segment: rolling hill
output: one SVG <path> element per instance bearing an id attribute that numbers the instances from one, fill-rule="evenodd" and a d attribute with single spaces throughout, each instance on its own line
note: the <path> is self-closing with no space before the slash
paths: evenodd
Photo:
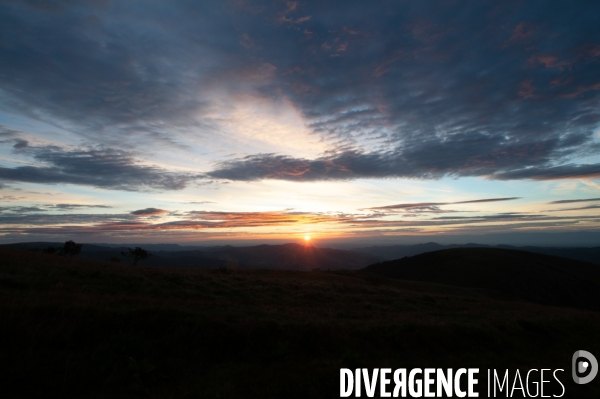
<path id="1" fill-rule="evenodd" d="M 363 271 L 391 278 L 481 289 L 495 296 L 560 306 L 600 309 L 600 265 L 553 256 L 522 251 L 494 248 L 456 248 L 442 250 L 375 264 L 368 267 Z"/>
<path id="2" fill-rule="evenodd" d="M 493 246 L 474 243 L 442 245 L 434 242 L 425 243 L 410 245 L 394 245 L 361 247 L 351 248 L 352 251 L 368 254 L 390 260 L 401 258 L 407 256 L 414 256 L 424 253 L 446 249 L 461 248 L 493 248 L 518 250 L 538 253 L 556 256 L 588 262 L 600 264 L 600 247 L 549 247 L 527 246 L 518 247 L 507 245 L 501 245 Z"/>

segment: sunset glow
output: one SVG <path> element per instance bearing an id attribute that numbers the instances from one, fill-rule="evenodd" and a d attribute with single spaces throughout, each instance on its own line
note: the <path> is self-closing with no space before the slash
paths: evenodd
<path id="1" fill-rule="evenodd" d="M 491 13 L 474 4 L 391 2 L 381 7 L 362 2 L 345 3 L 341 8 L 319 2 L 174 2 L 166 6 L 155 2 L 144 5 L 143 16 L 135 2 L 91 2 L 43 7 L 34 2 L 6 2 L 0 6 L 1 27 L 8 33 L 0 50 L 0 227 L 0 242 L 51 241 L 75 236 L 82 242 L 240 243 L 293 241 L 307 229 L 319 229 L 319 243 L 394 243 L 431 241 L 517 243 L 595 243 L 600 237 L 600 85 L 600 25 L 588 18 L 599 5 L 588 5 L 587 12 L 540 12 L 533 4 L 499 5 Z"/>

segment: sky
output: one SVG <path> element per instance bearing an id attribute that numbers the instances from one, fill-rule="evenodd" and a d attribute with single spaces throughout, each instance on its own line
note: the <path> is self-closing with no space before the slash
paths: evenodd
<path id="1" fill-rule="evenodd" d="M 169 1 L 72 1 L 8 0 L 0 3 L 0 242 L 52 241 L 202 244 L 292 242 L 309 235 L 315 243 L 400 243 L 432 241 L 456 242 L 496 237 L 496 241 L 557 244 L 567 236 L 577 243 L 591 243 L 600 235 L 600 1 L 281 1 L 277 0 Z"/>

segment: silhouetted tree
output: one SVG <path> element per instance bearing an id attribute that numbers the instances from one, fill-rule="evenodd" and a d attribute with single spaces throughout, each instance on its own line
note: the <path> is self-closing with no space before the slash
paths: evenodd
<path id="1" fill-rule="evenodd" d="M 82 248 L 82 244 L 78 244 L 71 240 L 65 242 L 63 247 L 60 250 L 61 253 L 66 256 L 74 256 L 80 253 Z"/>
<path id="2" fill-rule="evenodd" d="M 133 265 L 135 266 L 139 260 L 143 260 L 149 257 L 149 256 L 148 252 L 144 249 L 140 247 L 135 247 L 134 249 L 128 248 L 127 252 L 124 251 L 120 253 L 125 257 L 131 258 L 132 260 Z"/>

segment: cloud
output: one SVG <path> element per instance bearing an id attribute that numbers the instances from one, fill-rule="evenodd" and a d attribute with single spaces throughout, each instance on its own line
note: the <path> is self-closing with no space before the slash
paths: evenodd
<path id="1" fill-rule="evenodd" d="M 354 227 L 364 227 L 375 228 L 386 227 L 390 228 L 395 227 L 443 227 L 469 225 L 479 225 L 491 227 L 501 224 L 510 227 L 511 224 L 517 222 L 530 222 L 534 226 L 539 223 L 577 223 L 588 222 L 593 223 L 596 228 L 600 222 L 600 217 L 596 216 L 584 216 L 580 215 L 570 216 L 551 216 L 536 214 L 495 214 L 479 216 L 441 216 L 428 219 L 418 219 L 386 220 L 378 219 L 362 220 L 360 219 L 348 220 L 341 222 Z"/>
<path id="2" fill-rule="evenodd" d="M 0 207 L 0 212 L 23 213 L 27 213 L 46 212 L 49 210 L 62 210 L 60 211 L 69 210 L 79 209 L 86 208 L 112 208 L 111 206 L 101 205 L 94 205 L 72 204 L 62 203 L 64 204 L 47 204 L 42 207 L 38 206 L 18 206 Z"/>
<path id="3" fill-rule="evenodd" d="M 0 6 L 0 25 L 6 34 L 0 50 L 0 96 L 4 106 L 16 113 L 71 126 L 86 138 L 125 140 L 140 134 L 148 135 L 148 145 L 222 134 L 212 116 L 219 108 L 215 93 L 232 105 L 242 93 L 273 102 L 290 101 L 309 127 L 332 151 L 309 160 L 284 154 L 256 154 L 222 163 L 206 175 L 216 178 L 236 180 L 280 179 L 298 181 L 396 177 L 426 179 L 473 176 L 504 180 L 515 179 L 550 180 L 600 176 L 600 166 L 580 164 L 582 159 L 599 152 L 593 136 L 600 124 L 598 74 L 600 25 L 588 16 L 600 14 L 600 2 L 547 2 L 542 10 L 536 2 L 496 4 L 474 2 L 464 6 L 439 0 L 425 7 L 419 2 L 395 2 L 372 8 L 359 1 L 345 1 L 343 10 L 331 2 L 281 2 L 274 8 L 271 1 L 241 2 L 169 2 L 167 13 L 161 4 L 127 2 L 65 4 L 43 7 L 36 3 L 3 2 Z M 60 169 L 1 169 L 10 178 L 89 184 L 90 178 L 62 177 Z M 155 180 L 148 178 L 134 189 L 176 189 L 184 186 L 186 179 L 156 169 L 136 172 L 159 177 Z M 131 182 L 93 180 L 91 186 L 110 188 L 132 187 Z"/>
<path id="4" fill-rule="evenodd" d="M 362 178 L 404 178 L 437 179 L 444 177 L 455 177 L 478 176 L 499 180 L 529 179 L 534 180 L 551 180 L 581 178 L 594 178 L 600 176 L 600 164 L 582 165 L 571 164 L 556 166 L 549 165 L 549 160 L 536 161 L 535 157 L 545 157 L 547 143 L 517 145 L 521 148 L 489 149 L 492 153 L 482 155 L 477 138 L 472 135 L 462 143 L 426 143 L 416 144 L 414 148 L 397 152 L 365 152 L 354 150 L 339 152 L 334 155 L 313 159 L 300 158 L 276 154 L 256 154 L 219 163 L 215 169 L 206 173 L 205 178 L 251 181 L 267 179 L 298 181 L 351 180 Z M 546 164 L 542 166 L 522 168 L 529 162 Z"/>
<path id="5" fill-rule="evenodd" d="M 519 199 L 522 197 L 507 197 L 505 198 L 496 198 L 486 199 L 472 200 L 464 201 L 454 202 L 454 204 L 459 204 L 478 203 L 494 202 L 503 201 L 507 201 Z"/>
<path id="6" fill-rule="evenodd" d="M 8 207 L 0 207 L 0 213 L 8 212 L 13 213 L 25 213 L 40 212 L 44 212 L 47 210 L 42 208 L 33 206 L 28 207 L 24 206 L 10 206 Z"/>
<path id="7" fill-rule="evenodd" d="M 327 157 L 311 160 L 273 154 L 262 154 L 249 156 L 239 159 L 220 163 L 218 168 L 206 174 L 210 178 L 248 181 L 264 179 L 276 179 L 296 181 L 306 181 L 344 179 L 353 179 L 363 177 L 384 177 L 389 171 L 385 159 L 376 154 L 371 155 L 355 152 L 347 152 L 333 157 Z"/>
<path id="8" fill-rule="evenodd" d="M 139 210 L 133 211 L 129 214 L 139 216 L 151 216 L 163 214 L 168 213 L 168 211 L 156 208 L 147 208 Z"/>
<path id="9" fill-rule="evenodd" d="M 506 198 L 494 198 L 473 200 L 453 202 L 433 203 L 408 203 L 368 208 L 365 209 L 377 210 L 388 209 L 397 209 L 424 208 L 442 206 L 440 205 L 460 204 L 481 203 L 494 202 L 509 201 L 513 200 L 520 199 L 520 197 L 508 197 Z"/>
<path id="10" fill-rule="evenodd" d="M 596 178 L 600 177 L 600 164 L 584 164 L 580 165 L 572 164 L 566 164 L 568 165 L 551 166 L 544 168 L 538 167 L 534 167 L 504 172 L 493 173 L 490 177 L 494 179 L 502 180 L 525 179 L 535 180 L 539 181 L 550 180 L 585 178 Z"/>
<path id="11" fill-rule="evenodd" d="M 600 205 L 590 205 L 588 206 L 572 208 L 568 208 L 549 210 L 544 211 L 546 212 L 557 212 L 566 211 L 583 210 L 596 209 L 600 209 Z"/>
<path id="12" fill-rule="evenodd" d="M 293 13 L 298 10 L 298 2 L 290 1 L 286 1 L 286 9 L 280 13 L 277 20 L 279 23 L 298 24 L 310 20 L 312 16 L 306 16 L 295 18 L 289 16 Z"/>
<path id="13" fill-rule="evenodd" d="M 150 218 L 141 220 L 138 214 L 43 214 L 0 214 L 0 233 L 7 237 L 42 236 L 61 236 L 78 235 L 92 237 L 110 236 L 129 237 L 145 237 L 156 236 L 163 237 L 167 234 L 176 234 L 181 236 L 202 234 L 211 231 L 232 233 L 232 229 L 239 229 L 240 234 L 252 234 L 253 229 L 264 227 L 302 226 L 311 225 L 319 226 L 325 224 L 330 232 L 347 232 L 350 227 L 354 233 L 392 233 L 401 229 L 405 231 L 458 231 L 462 229 L 484 229 L 488 232 L 497 230 L 512 231 L 520 229 L 539 230 L 569 226 L 576 226 L 581 229 L 599 228 L 600 224 L 600 216 L 551 216 L 539 214 L 517 213 L 505 213 L 476 216 L 440 216 L 426 219 L 416 218 L 392 220 L 385 214 L 380 215 L 344 214 L 329 214 L 314 212 L 273 211 L 261 212 L 222 212 L 192 211 L 176 215 L 181 219 L 158 222 Z M 140 210 L 143 215 L 154 214 L 151 209 Z"/>
<path id="14" fill-rule="evenodd" d="M 52 235 L 69 234 L 139 233 L 148 232 L 188 231 L 210 229 L 252 228 L 267 226 L 287 226 L 312 224 L 332 222 L 334 223 L 348 220 L 349 216 L 339 216 L 305 212 L 214 212 L 196 211 L 188 212 L 183 219 L 159 223 L 139 220 L 137 216 L 156 215 L 152 212 L 153 208 L 136 211 L 143 213 L 117 214 L 86 214 L 50 215 L 0 215 L 0 232 L 24 234 L 48 234 Z"/>
<path id="15" fill-rule="evenodd" d="M 286 211 L 272 212 L 227 212 L 191 211 L 186 214 L 187 220 L 173 222 L 174 225 L 183 226 L 188 224 L 209 227 L 253 227 L 275 225 L 306 224 L 322 223 L 327 222 L 337 222 L 345 220 L 351 217 L 347 215 L 338 216 L 319 213 L 301 212 Z"/>
<path id="16" fill-rule="evenodd" d="M 338 155 L 313 159 L 306 159 L 278 154 L 257 154 L 221 164 L 209 175 L 237 180 L 280 179 L 296 181 L 399 177 L 433 179 L 444 177 L 477 176 L 501 179 L 530 179 L 569 178 L 596 175 L 572 162 L 598 150 L 592 135 L 600 121 L 600 114 L 591 106 L 600 94 L 594 91 L 581 91 L 579 87 L 594 87 L 598 60 L 594 58 L 584 60 L 573 56 L 590 37 L 579 32 L 561 30 L 562 45 L 550 54 L 536 55 L 534 63 L 529 47 L 553 48 L 550 31 L 573 24 L 572 20 L 563 16 L 543 14 L 538 21 L 530 19 L 531 6 L 522 6 L 513 14 L 501 6 L 496 13 L 487 13 L 484 7 L 466 7 L 459 11 L 441 3 L 434 13 L 411 5 L 400 6 L 388 15 L 364 9 L 351 2 L 343 18 L 319 21 L 325 26 L 311 28 L 312 36 L 302 59 L 288 67 L 312 72 L 280 76 L 287 94 L 299 106 L 313 131 L 338 148 Z M 320 56 L 318 49 L 329 50 L 336 39 L 350 43 L 343 55 L 348 61 L 343 62 Z M 370 39 L 353 40 L 350 36 L 342 38 L 339 26 L 356 26 L 370 34 Z M 459 13 L 461 20 L 480 21 L 474 24 L 457 23 L 444 12 Z M 529 82 L 531 95 L 521 95 L 523 82 Z M 315 16 L 329 11 L 326 6 L 315 7 L 320 10 L 309 13 Z M 558 75 L 566 84 L 557 86 L 551 83 Z M 421 22 L 418 38 L 414 33 L 415 20 Z M 600 34 L 599 29 L 582 20 L 582 24 Z M 512 22 L 526 16 L 531 23 Z M 348 158 L 361 162 L 360 166 L 347 162 Z M 378 70 L 385 63 L 385 73 Z M 567 99 L 574 92 L 582 94 Z"/>
<path id="17" fill-rule="evenodd" d="M 17 130 L 9 128 L 3 125 L 0 125 L 0 138 L 9 138 L 7 139 L 15 138 L 21 134 L 21 132 Z"/>
<path id="18" fill-rule="evenodd" d="M 44 226 L 50 228 L 56 228 L 56 226 L 75 226 L 73 225 L 92 226 L 107 223 L 127 223 L 131 222 L 135 219 L 132 215 L 114 214 L 58 214 L 38 213 L 26 214 L 19 213 L 11 214 L 4 214 L 0 216 L 0 226 L 5 225 L 14 225 L 9 229 L 23 229 L 27 230 L 28 226 L 34 225 L 37 226 Z"/>
<path id="19" fill-rule="evenodd" d="M 587 199 L 578 199 L 564 200 L 560 200 L 549 202 L 549 204 L 563 204 L 572 203 L 585 202 L 600 201 L 600 198 L 589 198 Z"/>
<path id="20" fill-rule="evenodd" d="M 451 211 L 442 210 L 439 206 L 430 205 L 428 206 L 418 206 L 406 208 L 403 208 L 405 212 L 418 214 L 416 213 L 438 213 L 457 212 L 455 211 L 449 210 Z"/>
<path id="21" fill-rule="evenodd" d="M 239 43 L 244 47 L 247 49 L 251 49 L 256 47 L 256 46 L 255 42 L 251 39 L 247 33 L 243 33 L 241 36 Z"/>
<path id="22" fill-rule="evenodd" d="M 29 143 L 28 142 L 27 140 L 20 139 L 16 139 L 15 142 L 16 142 L 13 146 L 14 149 L 22 149 L 27 147 Z"/>
<path id="23" fill-rule="evenodd" d="M 63 203 L 59 204 L 53 204 L 47 205 L 45 206 L 51 209 L 70 210 L 85 208 L 113 208 L 110 206 L 105 205 L 89 204 L 78 204 Z"/>
<path id="24" fill-rule="evenodd" d="M 4 93 L 11 101 L 10 105 L 26 113 L 39 114 L 38 110 L 61 119 L 95 124 L 104 123 L 132 123 L 165 119 L 175 120 L 199 109 L 202 101 L 191 94 L 190 81 L 177 74 L 165 74 L 171 61 L 180 65 L 189 61 L 168 39 L 171 35 L 161 35 L 161 29 L 148 24 L 145 32 L 135 29 L 134 9 L 126 7 L 107 7 L 89 2 L 78 7 L 63 5 L 60 12 L 48 14 L 47 11 L 10 3 L 3 5 L 0 12 L 0 22 L 5 32 L 20 32 L 6 37 L 7 41 L 0 51 L 3 62 L 0 83 Z M 156 12 L 152 18 L 160 16 Z"/>
<path id="25" fill-rule="evenodd" d="M 40 164 L 33 166 L 21 166 L 13 168 L 0 167 L 0 180 L 48 184 L 54 184 L 61 183 L 86 185 L 108 189 L 132 191 L 158 190 L 176 190 L 183 189 L 193 176 L 186 174 L 170 172 L 161 168 L 141 164 L 131 152 L 108 148 L 85 148 L 69 150 L 54 146 L 38 147 L 27 146 L 20 149 L 20 153 L 31 156 Z"/>
<path id="26" fill-rule="evenodd" d="M 18 144 L 18 138 L 21 134 L 22 132 L 12 129 L 8 128 L 4 125 L 0 125 L 0 144 L 5 143 L 15 142 L 16 144 L 14 145 Z"/>

